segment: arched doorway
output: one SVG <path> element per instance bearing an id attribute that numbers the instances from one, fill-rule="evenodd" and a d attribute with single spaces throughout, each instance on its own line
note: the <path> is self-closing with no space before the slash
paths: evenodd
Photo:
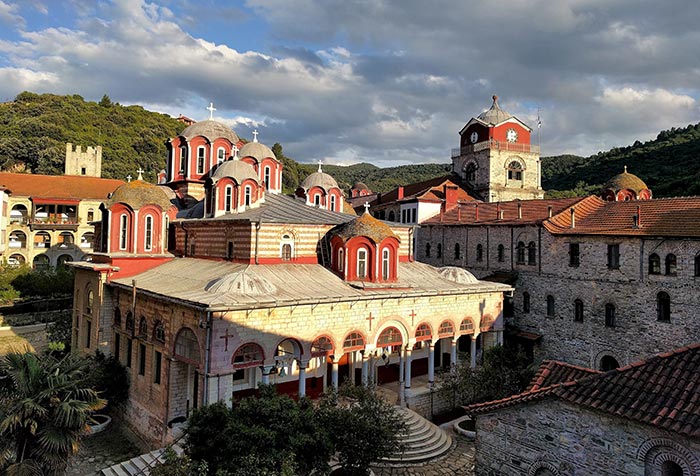
<path id="1" fill-rule="evenodd" d="M 403 338 L 400 330 L 397 327 L 391 326 L 384 329 L 377 338 L 376 346 L 378 350 L 377 357 L 379 360 L 370 362 L 376 370 L 375 383 L 379 385 L 385 383 L 399 380 L 399 361 L 403 343 Z"/>
<path id="2" fill-rule="evenodd" d="M 452 353 L 452 343 L 455 333 L 455 329 L 453 323 L 448 320 L 444 320 L 438 327 L 438 339 L 435 345 L 435 363 L 436 367 L 440 367 L 445 369 L 449 369 L 451 365 Z"/>
<path id="3" fill-rule="evenodd" d="M 264 353 L 262 347 L 255 343 L 245 343 L 238 347 L 232 357 L 232 367 L 234 371 L 232 377 L 232 383 L 233 387 L 232 392 L 234 398 L 240 398 L 249 396 L 255 394 L 257 372 L 259 367 L 264 363 Z"/>
<path id="4" fill-rule="evenodd" d="M 45 254 L 40 254 L 35 256 L 33 260 L 33 269 L 39 271 L 45 271 L 49 270 L 50 266 L 49 259 Z"/>
<path id="5" fill-rule="evenodd" d="M 174 359 L 171 364 L 170 373 L 170 407 L 169 424 L 184 422 L 194 408 L 198 407 L 199 401 L 201 356 L 199 343 L 196 335 L 190 328 L 181 328 L 176 337 L 173 355 Z M 130 312 L 127 316 L 127 330 L 129 326 Z M 131 316 L 131 325 L 133 328 L 133 316 Z"/>
<path id="6" fill-rule="evenodd" d="M 346 335 L 342 345 L 342 356 L 339 360 L 339 378 L 341 383 L 347 380 L 351 382 L 355 385 L 361 384 L 361 351 L 364 351 L 365 345 L 365 338 L 360 332 L 354 331 Z"/>
<path id="7" fill-rule="evenodd" d="M 57 262 L 56 266 L 59 267 L 64 268 L 66 267 L 66 263 L 74 261 L 71 255 L 66 254 L 62 254 L 57 258 Z"/>
<path id="8" fill-rule="evenodd" d="M 16 267 L 23 266 L 26 262 L 26 261 L 23 255 L 19 254 L 13 254 L 9 256 L 8 261 L 8 265 L 12 267 Z"/>
<path id="9" fill-rule="evenodd" d="M 314 374 L 314 380 L 311 384 L 308 390 L 311 396 L 317 390 L 322 390 L 329 386 L 333 379 L 332 371 L 333 371 L 332 365 L 329 365 L 331 358 L 334 354 L 334 346 L 330 337 L 323 335 L 315 338 L 311 345 L 311 357 L 315 371 Z M 320 379 L 320 382 L 315 379 Z"/>
<path id="10" fill-rule="evenodd" d="M 302 359 L 303 351 L 301 344 L 296 339 L 286 338 L 277 345 L 274 358 L 277 375 L 276 383 L 278 392 L 290 395 L 296 395 L 299 390 L 299 374 L 301 373 L 299 363 Z M 307 378 L 304 374 L 303 378 Z"/>

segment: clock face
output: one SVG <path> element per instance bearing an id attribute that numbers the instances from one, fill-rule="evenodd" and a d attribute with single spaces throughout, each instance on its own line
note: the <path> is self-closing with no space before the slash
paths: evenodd
<path id="1" fill-rule="evenodd" d="M 506 134 L 506 138 L 508 142 L 516 142 L 518 137 L 518 132 L 514 129 L 508 129 Z"/>
<path id="2" fill-rule="evenodd" d="M 471 143 L 476 143 L 478 139 L 478 133 L 475 131 L 471 133 L 470 137 Z"/>

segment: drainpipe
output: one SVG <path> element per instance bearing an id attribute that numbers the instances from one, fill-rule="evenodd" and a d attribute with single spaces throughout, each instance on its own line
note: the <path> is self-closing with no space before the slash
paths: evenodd
<path id="1" fill-rule="evenodd" d="M 259 219 L 255 224 L 255 264 L 259 264 L 259 256 L 258 258 L 259 250 L 259 231 L 261 226 L 261 222 Z"/>
<path id="2" fill-rule="evenodd" d="M 209 404 L 209 376 L 210 372 L 211 352 L 212 345 L 211 344 L 212 333 L 211 330 L 211 319 L 212 315 L 211 311 L 207 311 L 206 316 L 206 348 L 205 352 L 204 373 L 204 386 L 203 405 Z"/>

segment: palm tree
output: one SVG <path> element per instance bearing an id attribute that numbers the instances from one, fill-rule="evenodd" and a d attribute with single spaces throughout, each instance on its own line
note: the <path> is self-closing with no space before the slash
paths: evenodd
<path id="1" fill-rule="evenodd" d="M 89 361 L 69 355 L 59 360 L 49 354 L 40 356 L 30 352 L 8 354 L 0 362 L 0 471 L 4 468 L 7 474 L 26 475 L 42 474 L 48 476 L 63 474 L 71 457 L 77 453 L 81 437 L 87 428 L 92 413 L 104 407 L 106 403 L 94 390 L 85 385 Z"/>

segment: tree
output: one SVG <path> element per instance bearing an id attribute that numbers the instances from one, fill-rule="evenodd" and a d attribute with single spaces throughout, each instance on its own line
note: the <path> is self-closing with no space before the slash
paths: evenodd
<path id="1" fill-rule="evenodd" d="M 29 352 L 8 354 L 0 362 L 0 469 L 9 474 L 40 474 L 51 476 L 63 474 L 71 457 L 78 451 L 80 441 L 92 413 L 104 407 L 105 401 L 99 397 L 96 391 L 85 385 L 85 380 L 88 373 L 88 361 L 69 356 L 59 360 L 49 355 L 40 356 Z"/>
<path id="2" fill-rule="evenodd" d="M 99 106 L 107 108 L 112 106 L 113 104 L 110 98 L 107 94 L 104 94 L 100 101 L 98 102 Z"/>

